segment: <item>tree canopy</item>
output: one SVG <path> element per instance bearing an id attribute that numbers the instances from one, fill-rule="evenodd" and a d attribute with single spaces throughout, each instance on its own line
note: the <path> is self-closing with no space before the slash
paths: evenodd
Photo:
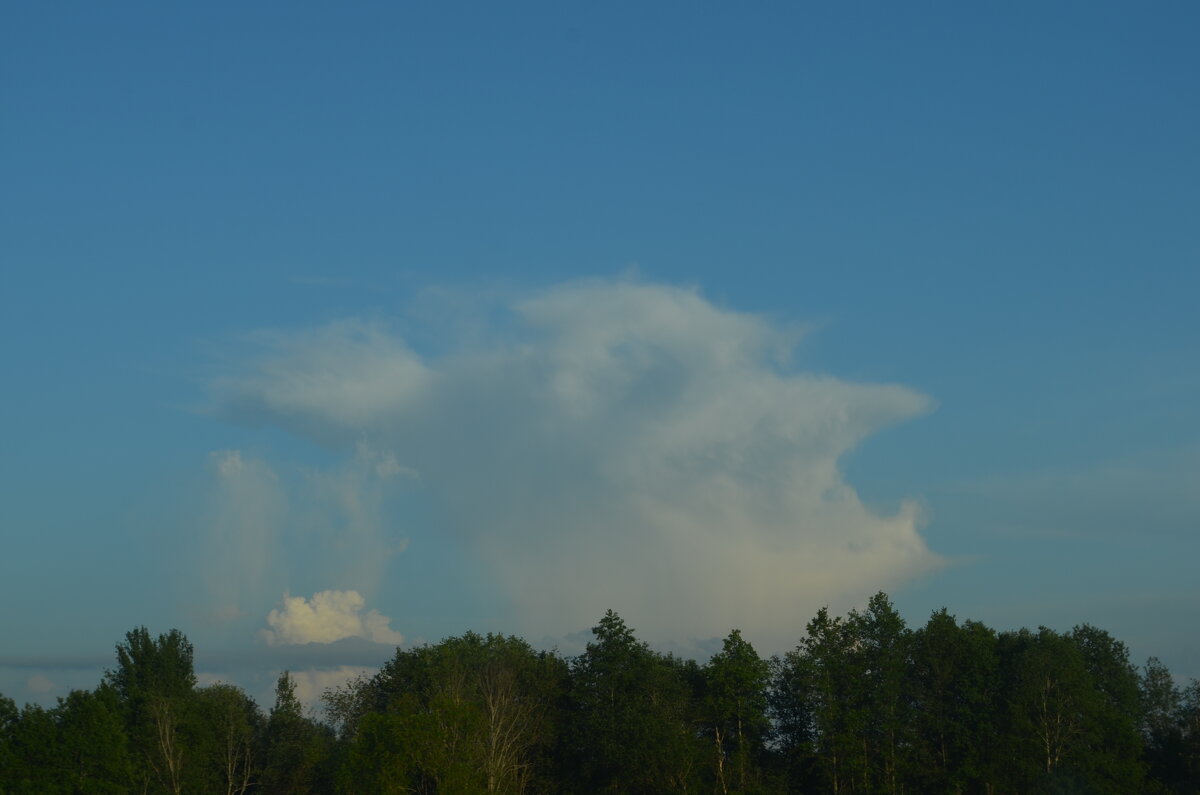
<path id="1" fill-rule="evenodd" d="M 662 793 L 666 792 L 863 794 L 917 792 L 1200 793 L 1200 681 L 1181 686 L 1155 657 L 1137 669 L 1125 645 L 1099 628 L 1082 624 L 1065 633 L 1044 627 L 1001 632 L 939 609 L 922 626 L 911 629 L 882 592 L 845 617 L 818 610 L 791 652 L 765 660 L 735 628 L 704 664 L 653 650 L 612 610 L 600 619 L 585 650 L 575 658 L 535 649 L 520 637 L 469 632 L 434 644 L 401 649 L 379 670 L 324 693 L 324 717 L 299 701 L 291 672 L 279 673 L 273 705 L 264 712 L 246 692 L 229 683 L 198 687 L 191 642 L 177 629 L 156 636 L 137 626 L 116 647 L 116 664 L 93 691 L 73 690 L 50 709 L 0 696 L 0 795 L 11 793 Z"/>

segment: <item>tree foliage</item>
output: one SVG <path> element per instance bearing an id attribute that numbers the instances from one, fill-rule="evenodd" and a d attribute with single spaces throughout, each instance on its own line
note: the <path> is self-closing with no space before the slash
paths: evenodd
<path id="1" fill-rule="evenodd" d="M 767 695 L 770 676 L 770 665 L 761 659 L 750 643 L 744 640 L 738 630 L 733 630 L 723 643 L 722 650 L 713 656 L 704 670 L 704 728 L 712 739 L 715 774 L 721 792 L 746 792 L 760 783 L 765 744 L 770 728 L 767 712 Z"/>
<path id="2" fill-rule="evenodd" d="M 197 688 L 191 643 L 177 629 L 157 636 L 138 626 L 116 648 L 116 665 L 94 691 L 73 690 L 50 708 L 0 698 L 0 795 L 12 793 L 595 793 L 829 793 L 852 795 L 912 793 L 1200 793 L 1200 681 L 1181 687 L 1157 658 L 1136 669 L 1124 644 L 1089 624 L 1062 633 L 1044 627 L 999 633 L 982 624 L 936 610 L 923 626 L 911 630 L 882 592 L 842 618 L 820 609 L 792 652 L 765 661 L 736 629 L 705 664 L 654 651 L 613 611 L 601 618 L 584 652 L 573 658 L 536 650 L 519 637 L 470 633 L 397 652 L 380 670 L 325 693 L 327 723 L 315 719 L 297 697 L 295 678 L 285 670 L 276 681 L 274 704 L 265 712 L 239 687 L 223 683 Z"/>

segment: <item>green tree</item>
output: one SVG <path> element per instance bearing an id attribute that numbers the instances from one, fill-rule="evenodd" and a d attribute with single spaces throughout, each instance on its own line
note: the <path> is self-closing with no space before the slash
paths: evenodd
<path id="1" fill-rule="evenodd" d="M 325 790 L 332 786 L 333 740 L 332 731 L 305 716 L 302 705 L 297 696 L 295 682 L 286 669 L 278 678 L 275 690 L 275 701 L 266 723 L 262 791 L 269 793 L 293 793 L 297 795 Z"/>
<path id="2" fill-rule="evenodd" d="M 257 785 L 261 779 L 262 749 L 264 726 L 263 718 L 254 700 L 238 687 L 230 684 L 219 683 L 198 690 L 195 695 L 196 705 L 196 720 L 204 754 L 208 783 L 206 790 L 213 792 L 224 792 L 228 795 L 241 795 Z"/>
<path id="3" fill-rule="evenodd" d="M 118 695 L 128 703 L 147 699 L 154 694 L 176 699 L 183 699 L 190 695 L 196 683 L 193 646 L 179 630 L 173 629 L 154 639 L 143 625 L 128 632 L 125 641 L 116 646 L 118 667 L 106 673 L 105 680 L 116 689 Z"/>
<path id="4" fill-rule="evenodd" d="M 106 672 L 105 681 L 113 687 L 122 703 L 133 753 L 135 772 L 141 783 L 140 789 L 155 788 L 178 795 L 185 790 L 186 782 L 186 728 L 196 681 L 193 663 L 193 646 L 179 630 L 173 629 L 154 638 L 144 626 L 129 631 L 124 642 L 117 645 L 117 668 Z"/>
<path id="5" fill-rule="evenodd" d="M 485 720 L 481 754 L 488 792 L 523 792 L 538 776 L 538 764 L 542 764 L 553 742 L 555 718 L 565 685 L 566 668 L 563 662 L 554 655 L 537 653 L 522 639 L 490 634 L 485 638 L 475 636 L 457 641 L 475 662 L 471 666 L 475 672 L 472 688 L 482 707 Z"/>
<path id="6" fill-rule="evenodd" d="M 660 657 L 638 640 L 620 617 L 610 610 L 593 630 L 595 639 L 572 665 L 572 697 L 574 726 L 573 759 L 580 776 L 579 786 L 586 791 L 635 793 L 685 790 L 694 773 L 696 745 L 690 693 L 681 674 L 683 668 L 672 658 Z"/>
<path id="7" fill-rule="evenodd" d="M 54 713 L 38 705 L 26 704 L 21 710 L 12 726 L 10 739 L 14 768 L 9 774 L 11 791 L 15 793 L 43 793 L 50 795 L 72 791 L 64 777 L 61 762 L 59 738 Z"/>
<path id="8" fill-rule="evenodd" d="M 20 713 L 13 700 L 0 694 L 0 793 L 15 791 L 17 766 L 19 761 L 14 748 L 14 736 L 20 717 Z"/>
<path id="9" fill-rule="evenodd" d="M 428 736 L 432 729 L 429 719 L 414 710 L 405 710 L 404 714 L 369 712 L 360 719 L 347 761 L 340 775 L 339 791 L 350 793 L 360 792 L 391 793 L 434 793 L 438 791 L 436 780 L 426 776 L 422 771 L 439 766 L 439 761 L 431 758 L 429 752 L 439 746 L 429 741 Z"/>
<path id="10" fill-rule="evenodd" d="M 565 682 L 566 666 L 556 655 L 536 652 L 524 641 L 512 636 L 468 633 L 434 645 L 398 651 L 374 679 L 327 695 L 337 707 L 339 723 L 354 738 L 351 760 L 357 771 L 378 770 L 383 774 L 374 776 L 377 788 L 405 786 L 418 790 L 501 792 L 525 792 L 548 773 L 558 705 Z"/>
<path id="11" fill-rule="evenodd" d="M 986 789 L 992 774 L 990 752 L 995 745 L 995 720 L 997 680 L 996 634 L 982 623 L 968 621 L 961 625 L 943 608 L 933 613 L 926 625 L 913 634 L 910 690 L 913 706 L 913 724 L 914 739 L 910 760 L 912 781 L 919 791 L 956 792 Z"/>
<path id="12" fill-rule="evenodd" d="M 832 792 L 836 795 L 852 790 L 861 755 L 857 728 L 854 724 L 855 678 L 852 640 L 846 622 L 822 607 L 807 625 L 805 638 L 778 663 L 773 691 L 773 713 L 783 719 L 780 725 L 780 752 L 788 760 L 790 788 Z"/>
<path id="13" fill-rule="evenodd" d="M 28 703 L 19 713 L 11 701 L 0 697 L 0 792 L 25 793 L 121 793 L 129 791 L 131 782 L 130 762 L 119 704 L 113 691 L 103 685 L 94 692 L 74 690 L 52 710 Z"/>
<path id="14" fill-rule="evenodd" d="M 1184 746 L 1184 728 L 1182 724 L 1183 703 L 1182 694 L 1169 671 L 1157 658 L 1151 656 L 1143 669 L 1139 682 L 1141 711 L 1139 728 L 1142 735 L 1148 778 L 1151 785 L 1146 789 L 1159 792 L 1185 792 L 1187 781 Z"/>
<path id="15" fill-rule="evenodd" d="M 470 766 L 465 760 L 469 736 L 482 730 L 481 713 L 467 696 L 466 683 L 460 668 L 450 669 L 437 647 L 425 646 L 398 652 L 369 683 L 368 694 L 357 701 L 372 704 L 371 711 L 358 718 L 350 760 L 355 779 L 380 792 L 428 792 L 469 790 Z"/>
<path id="16" fill-rule="evenodd" d="M 758 656 L 752 645 L 743 639 L 736 628 L 724 641 L 722 651 L 713 656 L 703 670 L 705 687 L 704 710 L 706 731 L 710 733 L 714 746 L 716 778 L 722 793 L 729 793 L 731 781 L 735 792 L 748 792 L 759 780 L 759 766 L 769 725 L 767 714 L 767 688 L 770 676 L 769 665 Z M 732 767 L 732 775 L 726 770 Z"/>
<path id="17" fill-rule="evenodd" d="M 1088 745 L 1079 763 L 1093 792 L 1116 794 L 1143 791 L 1142 741 L 1138 729 L 1141 709 L 1138 672 L 1130 661 L 1127 647 L 1104 630 L 1085 624 L 1075 627 L 1067 637 L 1079 650 L 1083 665 L 1089 676 L 1092 692 L 1090 710 L 1086 716 Z"/>
<path id="18" fill-rule="evenodd" d="M 819 761 L 815 752 L 816 734 L 816 723 L 810 673 L 801 647 L 782 656 L 771 657 L 771 683 L 768 695 L 769 713 L 772 729 L 774 751 L 788 790 L 804 792 L 815 790 Z"/>
<path id="19" fill-rule="evenodd" d="M 862 791 L 896 793 L 900 783 L 900 751 L 909 742 L 905 734 L 908 723 L 908 702 L 905 690 L 911 633 L 887 596 L 881 592 L 871 597 L 864 612 L 851 611 L 847 624 L 852 649 L 848 666 L 856 674 L 851 694 L 855 715 L 853 723 L 859 733 L 859 742 L 863 745 Z"/>
<path id="20" fill-rule="evenodd" d="M 1079 648 L 1070 638 L 1042 626 L 1036 634 L 1027 629 L 1000 634 L 998 642 L 1002 682 L 1002 698 L 1007 708 L 1003 716 L 1001 782 L 1008 789 L 1033 792 L 1084 787 L 1087 749 L 1092 741 L 1090 716 L 1095 710 L 1097 696 Z"/>
<path id="21" fill-rule="evenodd" d="M 327 721 L 342 740 L 351 741 L 357 734 L 360 721 L 371 712 L 377 700 L 377 694 L 373 676 L 362 673 L 339 685 L 325 690 L 321 697 Z"/>
<path id="22" fill-rule="evenodd" d="M 1190 789 L 1182 790 L 1189 793 L 1200 793 L 1200 680 L 1192 679 L 1182 692 L 1179 719 L 1183 737 L 1183 767 Z"/>
<path id="23" fill-rule="evenodd" d="M 73 793 L 126 793 L 133 778 L 133 765 L 118 695 L 110 685 L 103 684 L 94 691 L 73 690 L 65 699 L 60 699 L 58 707 L 53 712 L 57 725 L 58 757 L 65 781 Z"/>

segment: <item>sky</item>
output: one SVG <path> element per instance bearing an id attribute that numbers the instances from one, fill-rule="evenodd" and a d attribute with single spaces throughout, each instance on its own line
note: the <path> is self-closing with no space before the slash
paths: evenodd
<path id="1" fill-rule="evenodd" d="M 576 654 L 610 607 L 654 647 L 704 659 L 735 626 L 765 655 L 792 649 L 821 605 L 842 614 L 884 589 L 914 628 L 938 608 L 1003 629 L 1093 623 L 1128 644 L 1135 664 L 1155 654 L 1179 677 L 1200 677 L 1200 218 L 1199 9 L 1192 3 L 821 4 L 609 3 L 113 3 L 7 4 L 0 18 L 0 423 L 0 694 L 40 704 L 97 681 L 127 630 L 180 628 L 194 643 L 201 682 L 234 681 L 262 699 L 283 667 L 295 672 L 305 698 L 386 661 L 395 649 L 469 631 L 516 633 L 538 646 Z"/>

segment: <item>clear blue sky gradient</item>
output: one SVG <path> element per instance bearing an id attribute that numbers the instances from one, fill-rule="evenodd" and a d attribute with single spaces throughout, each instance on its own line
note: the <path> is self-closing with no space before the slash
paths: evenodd
<path id="1" fill-rule="evenodd" d="M 925 540 L 955 564 L 892 593 L 912 625 L 940 606 L 1000 628 L 1092 622 L 1130 643 L 1136 662 L 1157 654 L 1180 676 L 1200 675 L 1200 91 L 1200 7 L 1193 3 L 629 4 L 163 3 L 9 3 L 0 14 L 0 407 L 5 441 L 0 470 L 0 691 L 22 702 L 93 684 L 113 645 L 131 626 L 179 627 L 229 669 L 272 655 L 253 634 L 271 604 L 235 633 L 205 624 L 185 587 L 213 450 L 241 449 L 286 468 L 334 466 L 341 455 L 272 427 L 239 426 L 206 412 L 207 387 L 255 330 L 311 328 L 346 317 L 402 319 L 423 290 L 524 295 L 587 276 L 693 287 L 716 306 L 808 328 L 791 366 L 852 381 L 903 384 L 934 399 L 935 410 L 873 436 L 842 461 L 846 479 L 879 512 L 916 497 L 926 513 Z M 414 541 L 372 603 L 410 638 L 509 628 L 505 605 L 452 540 L 426 527 L 421 505 L 398 505 L 393 518 Z M 43 694 L 26 689 L 34 673 L 56 683 Z"/>

